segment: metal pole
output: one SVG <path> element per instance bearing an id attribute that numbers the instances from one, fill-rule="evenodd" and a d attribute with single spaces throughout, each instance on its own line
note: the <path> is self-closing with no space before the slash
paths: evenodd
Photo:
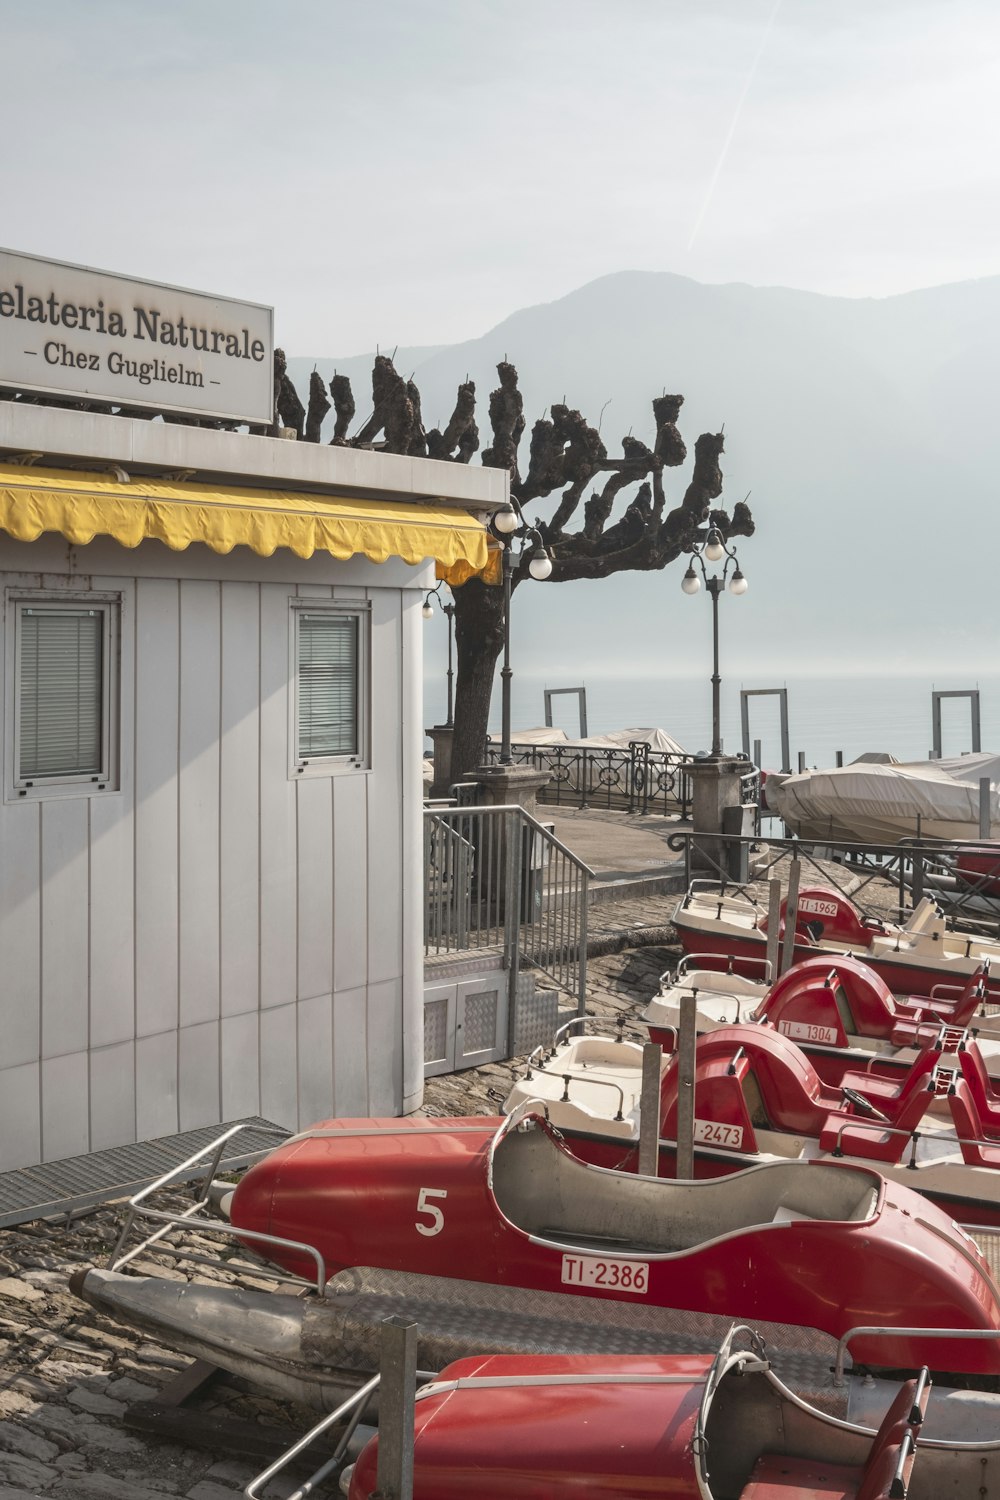
<path id="1" fill-rule="evenodd" d="M 448 657 L 447 680 L 447 710 L 446 727 L 453 727 L 454 722 L 453 713 L 453 626 L 455 607 L 452 603 L 442 607 L 448 621 Z"/>
<path id="2" fill-rule="evenodd" d="M 780 933 L 781 881 L 773 878 L 769 883 L 769 900 L 766 957 L 769 967 L 768 972 L 771 983 L 775 982 L 778 976 Z"/>
<path id="3" fill-rule="evenodd" d="M 713 757 L 721 757 L 722 749 L 720 723 L 720 692 L 719 653 L 718 597 L 722 587 L 722 578 L 714 577 L 707 580 L 707 586 L 712 598 L 713 614 L 713 651 L 712 702 L 713 724 L 711 753 Z"/>
<path id="4" fill-rule="evenodd" d="M 790 967 L 794 959 L 795 937 L 795 928 L 797 923 L 798 905 L 801 865 L 800 859 L 796 855 L 790 863 L 785 916 L 785 931 L 781 962 L 781 973 L 784 974 Z"/>
<path id="5" fill-rule="evenodd" d="M 650 1042 L 643 1045 L 642 1066 L 642 1082 L 640 1102 L 640 1128 L 638 1174 L 644 1176 L 657 1176 L 659 1159 L 660 1111 L 660 1084 L 662 1049 L 659 1044 Z"/>
<path id="6" fill-rule="evenodd" d="M 991 783 L 989 777 L 979 778 L 979 833 L 982 838 L 989 839 L 991 835 Z"/>
<path id="7" fill-rule="evenodd" d="M 512 765 L 511 740 L 511 704 L 510 700 L 512 671 L 510 663 L 510 605 L 511 601 L 512 549 L 509 543 L 504 546 L 502 567 L 503 585 L 503 665 L 501 673 L 502 685 L 502 734 L 499 761 L 501 765 Z"/>
<path id="8" fill-rule="evenodd" d="M 676 1178 L 682 1180 L 694 1179 L 695 1066 L 696 1052 L 696 996 L 691 993 L 681 995 L 677 1062 L 678 1074 L 677 1136 Z"/>
<path id="9" fill-rule="evenodd" d="M 414 1402 L 415 1398 L 418 1324 L 393 1316 L 381 1322 L 379 1426 L 376 1484 L 380 1500 L 413 1500 Z"/>

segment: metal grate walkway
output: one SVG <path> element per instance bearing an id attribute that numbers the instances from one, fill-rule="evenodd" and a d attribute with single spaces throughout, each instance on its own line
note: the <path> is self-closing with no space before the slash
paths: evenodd
<path id="1" fill-rule="evenodd" d="M 247 1165 L 272 1149 L 291 1132 L 258 1116 L 222 1125 L 216 1124 L 164 1137 L 25 1168 L 0 1173 L 0 1229 L 48 1216 L 58 1215 L 129 1196 L 175 1168 L 215 1140 L 234 1123 L 247 1127 L 231 1141 L 218 1169 L 228 1171 Z M 191 1176 L 198 1176 L 205 1170 L 204 1163 Z"/>

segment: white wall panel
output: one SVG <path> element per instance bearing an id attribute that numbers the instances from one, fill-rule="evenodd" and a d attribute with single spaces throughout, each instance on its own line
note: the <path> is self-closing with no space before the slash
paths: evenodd
<path id="1" fill-rule="evenodd" d="M 402 760 L 400 730 L 401 667 L 400 599 L 398 594 L 379 591 L 372 594 L 372 770 L 369 777 L 367 812 L 367 842 L 371 860 L 369 879 L 378 899 L 370 903 L 368 933 L 368 979 L 370 983 L 397 977 L 402 974 L 402 832 L 401 809 Z"/>
<path id="2" fill-rule="evenodd" d="M 310 779 L 297 783 L 298 825 L 298 997 L 303 1000 L 331 992 L 333 985 L 333 856 L 332 841 L 333 819 L 333 792 L 330 778 Z"/>
<path id="3" fill-rule="evenodd" d="M 122 593 L 119 645 L 120 791 L 89 799 L 90 827 L 90 1047 L 95 1048 L 133 1039 L 135 1027 L 134 857 L 135 834 L 134 809 L 135 726 L 135 591 L 132 582 L 97 576 L 92 580 L 95 590 Z"/>
<path id="4" fill-rule="evenodd" d="M 135 1140 L 135 1044 L 130 1041 L 122 1044 L 91 1050 L 89 1060 L 90 1082 L 90 1149 L 94 1151 L 129 1143 Z"/>
<path id="5" fill-rule="evenodd" d="M 0 1057 L 4 1069 L 35 1062 L 40 1058 L 41 1018 L 40 936 L 41 920 L 41 803 L 0 805 L 0 984 L 3 997 L 3 1034 Z"/>
<path id="6" fill-rule="evenodd" d="M 90 1046 L 99 1047 L 132 1039 L 135 1025 L 134 942 L 134 824 L 131 798 L 119 794 L 90 800 Z"/>
<path id="7" fill-rule="evenodd" d="M 41 1068 L 42 1116 L 42 1148 L 46 1161 L 85 1154 L 89 1148 L 89 1059 L 86 1050 L 42 1061 Z"/>
<path id="8" fill-rule="evenodd" d="M 178 1086 L 177 1071 L 178 1039 L 176 1029 L 162 1034 L 138 1039 L 136 1045 L 136 1118 L 137 1140 L 149 1139 L 176 1132 L 178 1128 Z"/>
<path id="9" fill-rule="evenodd" d="M 40 1064 L 36 1062 L 0 1070 L 0 1170 L 5 1171 L 38 1163 L 41 1159 L 41 1107 Z"/>
<path id="10" fill-rule="evenodd" d="M 224 1017 L 221 1023 L 221 1115 L 223 1121 L 233 1121 L 242 1117 L 255 1115 L 261 1112 L 259 1077 L 259 1022 L 257 1012 Z"/>
<path id="11" fill-rule="evenodd" d="M 260 991 L 262 1007 L 285 1005 L 295 998 L 297 970 L 297 827 L 295 786 L 289 781 L 289 588 L 279 585 L 264 585 L 261 589 L 260 634 Z"/>
<path id="12" fill-rule="evenodd" d="M 179 1127 L 182 1131 L 217 1122 L 221 1119 L 220 1083 L 219 1022 L 213 1021 L 180 1028 L 178 1050 L 178 1103 Z"/>
<path id="13" fill-rule="evenodd" d="M 182 581 L 180 595 L 179 836 L 179 1011 L 181 1028 L 217 1019 L 219 1010 L 219 825 L 221 589 L 217 583 Z"/>
<path id="14" fill-rule="evenodd" d="M 233 582 L 222 587 L 220 816 L 220 965 L 221 1011 L 224 1016 L 257 1011 L 259 1000 L 259 627 L 260 605 L 257 586 Z"/>
<path id="15" fill-rule="evenodd" d="M 334 1111 L 333 1064 L 333 996 L 325 995 L 301 1001 L 297 1007 L 298 1020 L 299 1094 L 299 1117 L 302 1124 L 331 1117 Z"/>
<path id="16" fill-rule="evenodd" d="M 390 1115 L 397 1112 L 402 1082 L 402 1029 L 401 1020 L 402 986 L 401 979 L 368 986 L 368 1042 L 369 1110 L 372 1115 Z"/>
<path id="17" fill-rule="evenodd" d="M 367 1059 L 369 1026 L 366 988 L 336 993 L 333 1005 L 334 1112 L 341 1117 L 367 1116 L 372 1113 L 369 1104 L 369 1091 Z"/>
<path id="18" fill-rule="evenodd" d="M 370 870 L 372 859 L 378 869 L 381 861 L 369 851 L 367 839 L 369 776 L 338 776 L 333 779 L 333 905 L 332 928 L 333 950 L 333 987 L 335 992 L 354 989 L 366 982 L 368 968 L 368 946 L 367 941 Z M 372 896 L 375 901 L 382 900 L 381 888 Z"/>
<path id="19" fill-rule="evenodd" d="M 135 769 L 135 873 L 136 1011 L 138 1036 L 153 1035 L 178 1025 L 178 775 L 179 586 L 177 582 L 139 579 L 136 586 Z"/>
<path id="20" fill-rule="evenodd" d="M 262 1010 L 260 1018 L 260 1048 L 261 1112 L 263 1116 L 277 1124 L 292 1128 L 299 1124 L 297 1100 L 297 1040 L 296 1005 L 290 1005 Z"/>
<path id="21" fill-rule="evenodd" d="M 42 902 L 41 961 L 42 993 L 42 1059 L 85 1052 L 89 1040 L 88 995 L 89 943 L 88 920 L 89 890 L 89 837 L 88 798 L 73 798 L 51 800 L 42 804 L 41 829 Z"/>
<path id="22" fill-rule="evenodd" d="M 398 1111 L 402 1086 L 402 677 L 401 584 L 416 576 L 401 566 L 216 556 L 196 547 L 181 555 L 150 544 L 133 553 L 103 542 L 71 551 L 95 576 L 67 569 L 67 545 L 49 538 L 18 548 L 0 536 L 0 559 L 38 557 L 47 588 L 121 590 L 122 790 L 107 796 L 0 805 L 0 964 L 5 1028 L 0 1049 L 0 1169 L 114 1145 L 258 1112 L 292 1128 L 322 1116 Z M 371 771 L 296 779 L 289 772 L 290 599 L 299 596 L 371 602 Z"/>

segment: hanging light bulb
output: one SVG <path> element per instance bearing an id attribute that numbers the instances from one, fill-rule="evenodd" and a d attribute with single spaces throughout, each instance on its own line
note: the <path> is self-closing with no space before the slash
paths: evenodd
<path id="1" fill-rule="evenodd" d="M 517 513 L 510 504 L 494 512 L 492 519 L 493 526 L 497 532 L 507 535 L 511 534 L 517 529 L 519 522 Z"/>
<path id="2" fill-rule="evenodd" d="M 711 562 L 718 562 L 724 555 L 724 548 L 720 534 L 717 528 L 713 526 L 709 531 L 704 550 L 704 557 Z"/>
<path id="3" fill-rule="evenodd" d="M 541 581 L 550 577 L 553 570 L 553 563 L 544 547 L 536 547 L 529 561 L 529 572 L 532 578 Z"/>
<path id="4" fill-rule="evenodd" d="M 742 595 L 747 591 L 748 585 L 747 580 L 737 564 L 736 569 L 732 577 L 728 586 L 730 592 L 734 595 Z"/>
<path id="5" fill-rule="evenodd" d="M 422 609 L 422 615 L 425 620 L 428 620 L 432 618 L 434 613 L 429 595 L 425 600 Z"/>
<path id="6" fill-rule="evenodd" d="M 693 567 L 693 563 L 690 563 L 688 569 L 682 579 L 681 587 L 684 592 L 689 595 L 694 595 L 700 590 L 701 582 Z"/>

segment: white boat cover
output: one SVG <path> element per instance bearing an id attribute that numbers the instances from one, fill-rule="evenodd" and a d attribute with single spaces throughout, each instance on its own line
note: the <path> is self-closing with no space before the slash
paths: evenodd
<path id="1" fill-rule="evenodd" d="M 570 748 L 618 748 L 627 749 L 630 743 L 647 743 L 653 751 L 685 755 L 683 748 L 661 728 L 630 728 L 580 739 L 570 739 L 561 728 L 538 727 L 513 732 L 511 736 L 512 744 L 560 745 Z"/>
<path id="2" fill-rule="evenodd" d="M 1000 830 L 1000 756 L 985 752 L 952 758 L 914 763 L 858 763 L 830 770 L 816 770 L 780 777 L 767 778 L 767 804 L 798 837 L 889 844 L 906 837 L 979 839 L 979 779 L 989 778 L 991 785 L 991 817 L 994 830 Z"/>

